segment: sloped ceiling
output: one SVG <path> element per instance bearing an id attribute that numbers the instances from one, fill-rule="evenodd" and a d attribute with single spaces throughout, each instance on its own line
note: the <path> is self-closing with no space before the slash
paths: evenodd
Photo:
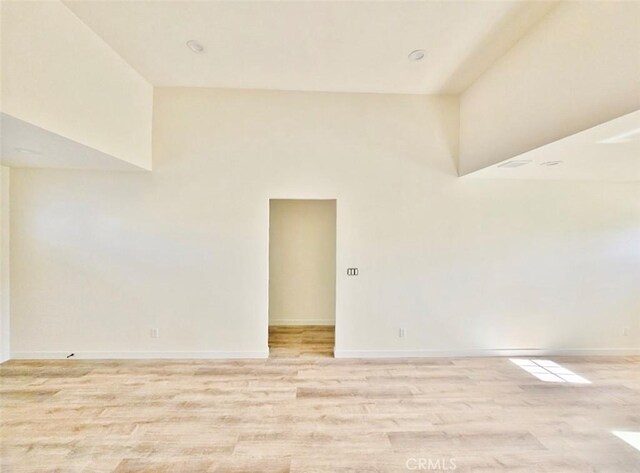
<path id="1" fill-rule="evenodd" d="M 133 1 L 111 2 L 72 0 L 64 3 L 144 77 L 155 86 L 207 87 L 349 92 L 424 94 L 456 94 L 462 91 L 554 6 L 554 2 L 471 1 L 383 2 L 328 2 L 324 1 L 252 2 Z M 204 54 L 195 54 L 185 46 L 190 39 L 198 40 L 205 48 Z M 412 63 L 406 57 L 415 49 L 425 49 L 426 59 Z"/>

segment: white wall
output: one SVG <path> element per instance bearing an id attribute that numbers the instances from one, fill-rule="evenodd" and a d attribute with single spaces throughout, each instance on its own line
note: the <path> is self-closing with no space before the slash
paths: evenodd
<path id="1" fill-rule="evenodd" d="M 640 2 L 582 2 L 564 2 L 550 12 L 547 17 L 476 81 L 461 97 L 460 142 L 459 170 L 461 175 L 474 171 L 634 111 L 640 108 Z"/>
<path id="2" fill-rule="evenodd" d="M 0 166 L 0 362 L 6 361 L 10 355 L 10 264 L 10 233 L 9 229 L 10 213 L 9 201 L 10 195 L 10 169 L 5 167 Z"/>
<path id="3" fill-rule="evenodd" d="M 2 112 L 16 118 L 145 169 L 151 169 L 151 135 L 153 88 L 101 39 L 58 0 L 43 1 L 16 1 L 2 2 Z"/>
<path id="4" fill-rule="evenodd" d="M 154 122 L 154 173 L 138 174 L 16 169 L 12 173 L 12 349 L 14 356 L 62 356 L 72 350 L 79 356 L 139 356 L 163 354 L 167 356 L 267 355 L 269 198 L 338 199 L 336 346 L 339 354 L 411 354 L 488 353 L 495 349 L 622 350 L 640 347 L 640 187 L 637 183 L 477 180 L 456 177 L 457 100 L 414 96 L 157 89 Z M 353 265 L 361 268 L 359 277 L 346 277 L 345 270 Z M 152 327 L 160 328 L 159 339 L 149 337 Z M 398 338 L 398 327 L 406 328 L 406 338 Z"/>
<path id="5" fill-rule="evenodd" d="M 269 251 L 269 325 L 335 325 L 336 243 L 336 200 L 288 200 L 270 200 Z"/>

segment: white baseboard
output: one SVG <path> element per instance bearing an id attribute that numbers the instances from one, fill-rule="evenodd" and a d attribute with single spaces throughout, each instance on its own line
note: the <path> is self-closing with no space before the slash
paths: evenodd
<path id="1" fill-rule="evenodd" d="M 585 348 L 581 349 L 487 349 L 465 350 L 350 350 L 334 349 L 334 357 L 339 358 L 413 358 L 446 357 L 456 358 L 465 357 L 507 357 L 530 356 L 629 356 L 640 355 L 640 348 Z M 72 359 L 218 359 L 265 359 L 269 357 L 269 349 L 257 351 L 239 351 L 155 352 L 147 351 L 103 352 L 74 352 Z M 24 360 L 66 359 L 70 352 L 54 351 L 12 352 L 10 359 Z"/>
<path id="2" fill-rule="evenodd" d="M 264 359 L 269 357 L 269 349 L 258 351 L 196 351 L 192 352 L 172 351 L 155 352 L 147 351 L 101 352 L 86 352 L 76 351 L 71 359 Z M 33 360 L 44 359 L 66 359 L 70 352 L 50 351 L 32 351 L 28 352 L 12 352 L 11 359 Z"/>
<path id="3" fill-rule="evenodd" d="M 320 319 L 306 318 L 302 318 L 298 319 L 269 319 L 269 326 L 307 326 L 311 325 L 322 326 L 335 326 L 335 320 Z"/>
<path id="4" fill-rule="evenodd" d="M 336 349 L 333 355 L 337 358 L 416 358 L 439 357 L 507 357 L 530 356 L 627 356 L 640 355 L 640 348 L 594 348 L 572 349 L 540 349 L 528 348 L 526 349 L 486 349 L 464 350 L 348 350 Z"/>

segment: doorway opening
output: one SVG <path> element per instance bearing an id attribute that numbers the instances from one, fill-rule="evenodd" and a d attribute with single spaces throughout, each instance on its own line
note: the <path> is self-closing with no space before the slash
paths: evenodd
<path id="1" fill-rule="evenodd" d="M 269 218 L 269 348 L 271 357 L 332 357 L 335 343 L 336 275 L 336 200 L 271 199 Z"/>

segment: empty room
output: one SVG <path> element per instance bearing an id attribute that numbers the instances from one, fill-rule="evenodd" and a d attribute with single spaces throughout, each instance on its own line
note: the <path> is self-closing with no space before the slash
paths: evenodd
<path id="1" fill-rule="evenodd" d="M 640 473 L 640 1 L 433 0 L 429 1 L 0 0 L 0 472 L 332 473 L 470 472 Z"/>

